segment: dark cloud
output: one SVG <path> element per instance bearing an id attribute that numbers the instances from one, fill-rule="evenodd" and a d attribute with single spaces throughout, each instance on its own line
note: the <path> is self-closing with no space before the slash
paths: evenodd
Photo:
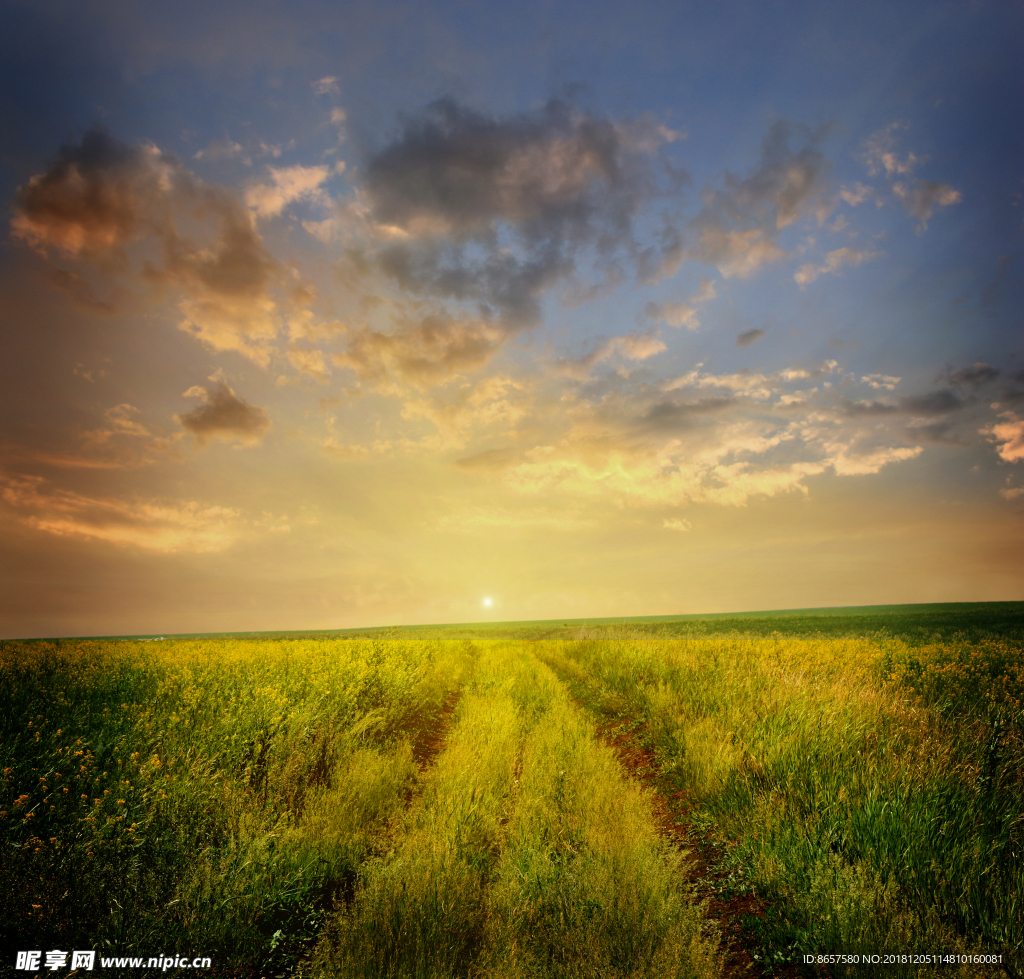
<path id="1" fill-rule="evenodd" d="M 879 402 L 845 402 L 845 413 L 849 415 L 884 415 L 901 413 L 922 416 L 944 414 L 962 409 L 974 403 L 973 400 L 962 400 L 950 390 L 944 389 L 934 392 L 900 398 L 897 403 Z"/>
<path id="2" fill-rule="evenodd" d="M 431 242 L 417 245 L 394 245 L 381 250 L 377 257 L 378 268 L 396 281 L 410 293 L 459 302 L 470 302 L 484 315 L 501 315 L 510 331 L 537 321 L 540 314 L 540 298 L 545 291 L 573 271 L 574 262 L 551 245 L 526 259 L 489 249 L 483 257 L 475 259 L 466 255 L 463 248 Z"/>
<path id="3" fill-rule="evenodd" d="M 130 146 L 119 142 L 103 129 L 95 128 L 85 134 L 80 144 L 62 146 L 56 162 L 44 173 L 34 176 L 17 192 L 12 227 L 14 234 L 37 248 L 52 248 L 71 254 L 117 253 L 124 244 L 140 233 L 144 217 L 151 217 L 154 203 L 166 197 L 178 165 L 151 146 Z"/>
<path id="4" fill-rule="evenodd" d="M 573 286 L 584 256 L 604 283 L 622 277 L 619 262 L 633 249 L 632 222 L 641 205 L 661 192 L 655 161 L 659 147 L 677 135 L 648 121 L 622 123 L 589 115 L 557 100 L 531 112 L 503 117 L 483 115 L 446 97 L 407 119 L 397 138 L 368 159 L 362 176 L 372 243 L 346 252 L 347 264 L 359 281 L 374 273 L 399 286 L 411 300 L 431 302 L 431 314 L 411 321 L 399 311 L 390 332 L 366 327 L 349 329 L 347 350 L 334 355 L 335 362 L 376 383 L 433 383 L 487 362 L 511 336 L 540 322 L 542 297 L 558 284 Z M 674 186 L 680 177 L 664 168 Z"/>
<path id="5" fill-rule="evenodd" d="M 949 368 L 939 377 L 948 383 L 957 385 L 964 384 L 978 385 L 996 380 L 1000 374 L 1000 370 L 982 362 L 976 362 L 973 366 L 956 369 Z"/>
<path id="6" fill-rule="evenodd" d="M 541 293 L 572 275 L 584 250 L 606 276 L 616 274 L 615 255 L 632 245 L 632 221 L 640 205 L 660 192 L 652 159 L 659 146 L 677 135 L 648 122 L 618 123 L 581 112 L 556 99 L 537 111 L 500 118 L 476 113 L 446 97 L 408 119 L 398 139 L 372 156 L 365 167 L 365 189 L 376 228 L 393 239 L 376 253 L 376 267 L 411 293 L 473 304 L 485 315 L 498 315 L 520 326 L 537 321 Z"/>
<path id="7" fill-rule="evenodd" d="M 630 218 L 648 189 L 645 169 L 636 165 L 641 144 L 613 122 L 573 111 L 568 104 L 554 100 L 537 112 L 499 119 L 472 112 L 449 98 L 430 104 L 421 115 L 409 119 L 400 138 L 374 156 L 366 167 L 366 185 L 377 221 L 412 234 L 446 234 L 458 239 L 491 238 L 499 224 L 511 225 L 526 241 L 552 243 L 593 238 L 600 230 L 617 235 L 628 229 Z"/>
<path id="8" fill-rule="evenodd" d="M 765 331 L 760 329 L 754 328 L 738 335 L 736 341 L 736 345 L 742 347 L 747 347 L 754 343 L 765 335 Z"/>
<path id="9" fill-rule="evenodd" d="M 645 412 L 640 420 L 640 427 L 647 429 L 668 430 L 686 428 L 694 416 L 701 416 L 723 411 L 736 403 L 735 398 L 723 397 L 709 397 L 693 401 L 664 400 L 651 405 Z"/>
<path id="10" fill-rule="evenodd" d="M 80 144 L 62 147 L 55 162 L 45 173 L 34 176 L 18 192 L 11 224 L 14 235 L 40 251 L 127 266 L 126 245 L 147 236 L 160 244 L 161 262 L 144 266 L 142 275 L 149 282 L 181 289 L 182 327 L 217 350 L 235 349 L 266 365 L 269 358 L 267 343 L 279 330 L 277 307 L 268 290 L 281 269 L 265 247 L 249 212 L 233 192 L 198 180 L 175 159 L 151 145 L 129 146 L 99 128 L 85 133 Z M 56 270 L 56 284 L 78 302 L 103 312 L 103 301 L 94 298 L 80 273 Z M 189 238 L 179 233 L 177 218 L 185 213 L 191 221 L 213 225 L 212 241 Z"/>
<path id="11" fill-rule="evenodd" d="M 229 387 L 223 379 L 216 375 L 212 379 L 216 384 L 212 387 L 196 386 L 185 392 L 185 396 L 202 398 L 204 403 L 177 417 L 181 425 L 198 439 L 200 446 L 213 439 L 237 441 L 247 444 L 257 444 L 272 425 L 264 409 L 249 404 Z"/>
<path id="12" fill-rule="evenodd" d="M 922 395 L 910 396 L 900 399 L 901 410 L 920 415 L 943 414 L 958 410 L 973 402 L 962 400 L 949 390 L 943 389 L 938 391 Z"/>

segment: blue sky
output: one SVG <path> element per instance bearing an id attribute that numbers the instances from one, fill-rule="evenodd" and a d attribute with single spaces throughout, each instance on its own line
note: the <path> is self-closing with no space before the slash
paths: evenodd
<path id="1" fill-rule="evenodd" d="M 1024 363 L 1021 347 L 1021 238 L 1024 233 L 1020 61 L 1024 7 L 1018 3 L 275 4 L 5 3 L 0 12 L 0 190 L 9 204 L 0 267 L 5 358 L 0 467 L 8 574 L 7 636 L 338 627 L 398 622 L 654 614 L 886 602 L 1023 599 Z"/>

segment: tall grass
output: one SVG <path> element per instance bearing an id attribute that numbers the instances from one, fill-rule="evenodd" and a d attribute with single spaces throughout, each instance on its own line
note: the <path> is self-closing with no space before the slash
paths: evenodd
<path id="1" fill-rule="evenodd" d="M 690 794 L 695 825 L 714 828 L 734 845 L 729 862 L 771 902 L 784 911 L 772 925 L 774 944 L 798 952 L 1003 952 L 1019 964 L 1024 944 L 1024 858 L 1024 752 L 1021 740 L 1021 652 L 1005 643 L 913 646 L 893 640 L 734 637 L 671 642 L 585 641 L 545 645 L 545 653 L 608 711 L 643 718 L 665 770 Z"/>
<path id="2" fill-rule="evenodd" d="M 215 956 L 218 967 L 258 969 L 287 964 L 316 933 L 324 914 L 351 883 L 390 815 L 401 808 L 415 771 L 409 740 L 430 726 L 446 695 L 459 684 L 469 656 L 460 643 L 234 642 L 2 644 L 0 651 L 0 762 L 4 803 L 0 804 L 0 929 L 5 954 L 19 948 L 90 948 L 142 955 L 177 947 Z"/>
<path id="3" fill-rule="evenodd" d="M 396 828 L 394 851 L 369 863 L 355 900 L 322 941 L 315 971 L 319 975 L 382 977 L 578 977 L 691 977 L 717 975 L 716 940 L 703 929 L 700 913 L 685 893 L 678 861 L 659 840 L 645 796 L 623 778 L 611 753 L 599 743 L 557 679 L 523 647 L 493 643 L 482 655 L 446 747 L 424 784 L 422 793 Z"/>

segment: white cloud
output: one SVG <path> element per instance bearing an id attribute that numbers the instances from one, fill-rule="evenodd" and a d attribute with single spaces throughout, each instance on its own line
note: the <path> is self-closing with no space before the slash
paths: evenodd
<path id="1" fill-rule="evenodd" d="M 338 81 L 339 79 L 335 76 L 324 76 L 324 77 L 310 84 L 316 94 L 336 94 L 339 92 Z"/>
<path id="2" fill-rule="evenodd" d="M 901 380 L 900 377 L 884 375 L 877 373 L 864 376 L 860 380 L 865 383 L 876 389 L 884 389 L 892 391 Z"/>
<path id="3" fill-rule="evenodd" d="M 794 279 L 802 289 L 814 281 L 822 274 L 837 274 L 843 266 L 855 266 L 879 256 L 883 253 L 865 250 L 857 251 L 848 247 L 844 247 L 827 253 L 825 263 L 821 265 L 810 263 L 803 265 L 794 275 Z"/>
<path id="4" fill-rule="evenodd" d="M 650 304 L 649 313 L 668 325 L 678 328 L 685 327 L 690 330 L 697 330 L 700 324 L 696 308 L 683 303 Z"/>
<path id="5" fill-rule="evenodd" d="M 329 177 L 332 171 L 326 166 L 315 166 L 307 167 L 297 166 L 278 168 L 270 167 L 271 183 L 251 185 L 245 192 L 245 201 L 258 217 L 265 218 L 279 215 L 288 204 L 304 199 L 326 203 L 327 197 L 319 188 Z"/>
<path id="6" fill-rule="evenodd" d="M 873 188 L 857 182 L 852 189 L 846 187 L 842 187 L 839 192 L 841 199 L 850 206 L 854 207 L 868 200 L 873 200 L 878 208 L 884 204 L 881 198 Z"/>
<path id="7" fill-rule="evenodd" d="M 894 150 L 897 140 L 896 134 L 902 129 L 910 128 L 906 124 L 897 121 L 873 134 L 865 143 L 865 155 L 869 173 L 873 176 L 883 172 L 890 177 L 910 174 L 917 166 L 926 161 L 927 157 L 921 158 L 909 151 L 902 161 Z"/>

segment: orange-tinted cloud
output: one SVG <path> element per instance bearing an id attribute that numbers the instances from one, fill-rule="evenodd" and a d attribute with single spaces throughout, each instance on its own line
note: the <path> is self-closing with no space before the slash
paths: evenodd
<path id="1" fill-rule="evenodd" d="M 84 538 L 167 553 L 180 552 L 208 553 L 221 550 L 233 543 L 237 536 L 238 512 L 232 508 L 203 506 L 195 501 L 126 500 L 109 497 L 91 497 L 74 491 L 56 488 L 38 476 L 0 475 L 0 498 L 22 522 L 46 534 Z"/>
<path id="2" fill-rule="evenodd" d="M 1005 421 L 997 423 L 981 431 L 1000 443 L 997 449 L 1000 458 L 1007 462 L 1016 462 L 1024 460 L 1024 418 L 1020 418 L 1013 411 L 1007 411 L 999 414 Z"/>
<path id="3" fill-rule="evenodd" d="M 201 182 L 172 157 L 151 145 L 127 146 L 100 129 L 87 132 L 79 145 L 63 146 L 55 164 L 18 190 L 12 224 L 13 234 L 43 252 L 127 266 L 127 246 L 147 236 L 160 244 L 161 262 L 144 266 L 144 279 L 180 291 L 181 327 L 217 351 L 236 350 L 265 366 L 270 358 L 270 343 L 280 328 L 279 308 L 269 289 L 281 269 L 266 249 L 248 211 L 233 192 Z M 213 226 L 213 241 L 192 238 L 178 231 L 181 217 Z M 60 270 L 63 287 L 88 300 L 84 282 L 79 274 Z"/>
<path id="4" fill-rule="evenodd" d="M 332 359 L 337 366 L 353 370 L 362 381 L 389 384 L 400 381 L 419 386 L 431 384 L 449 377 L 453 374 L 482 366 L 491 358 L 509 334 L 508 328 L 499 321 L 488 319 L 458 319 L 442 314 L 432 314 L 407 323 L 389 334 L 366 327 L 353 328 L 348 332 L 347 350 L 333 355 Z"/>
<path id="5" fill-rule="evenodd" d="M 17 193 L 12 228 L 13 234 L 39 249 L 52 248 L 70 255 L 119 253 L 123 246 L 143 232 L 143 224 L 151 220 L 172 189 L 180 167 L 152 145 L 128 146 L 117 141 L 103 130 L 93 129 L 86 133 L 79 146 L 67 145 L 61 148 L 56 163 L 44 173 L 32 177 Z"/>

